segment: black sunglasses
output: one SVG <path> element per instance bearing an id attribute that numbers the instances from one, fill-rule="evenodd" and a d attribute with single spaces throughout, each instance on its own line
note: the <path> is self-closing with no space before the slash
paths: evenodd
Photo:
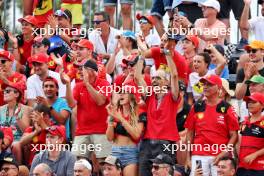
<path id="1" fill-rule="evenodd" d="M 8 94 L 13 91 L 15 94 L 17 91 L 10 89 L 5 89 L 4 92 L 6 94 Z"/>
<path id="2" fill-rule="evenodd" d="M 92 21 L 94 25 L 95 24 L 99 25 L 101 23 L 107 21 L 105 20 L 98 21 L 100 20 L 96 21 Z"/>
<path id="3" fill-rule="evenodd" d="M 152 165 L 152 168 L 157 171 L 158 170 L 161 168 L 166 168 L 168 166 L 162 166 L 156 165 Z"/>
<path id="4" fill-rule="evenodd" d="M 0 60 L 1 64 L 5 64 L 7 60 Z"/>
<path id="5" fill-rule="evenodd" d="M 246 53 L 251 53 L 251 51 L 254 55 L 258 50 L 259 49 L 251 49 L 246 51 L 248 52 Z"/>
<path id="6" fill-rule="evenodd" d="M 33 48 L 39 48 L 44 44 L 40 43 L 34 43 L 33 46 Z"/>

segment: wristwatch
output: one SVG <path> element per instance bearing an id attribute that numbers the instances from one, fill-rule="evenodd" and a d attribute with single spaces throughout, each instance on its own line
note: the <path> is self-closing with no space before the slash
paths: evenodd
<path id="1" fill-rule="evenodd" d="M 167 49 L 163 49 L 164 56 L 165 55 L 170 55 L 170 51 Z"/>

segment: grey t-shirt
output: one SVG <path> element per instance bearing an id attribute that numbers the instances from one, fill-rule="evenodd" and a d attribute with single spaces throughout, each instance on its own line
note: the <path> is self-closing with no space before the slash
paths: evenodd
<path id="1" fill-rule="evenodd" d="M 39 164 L 42 163 L 46 163 L 54 172 L 58 176 L 73 176 L 74 174 L 74 164 L 76 160 L 76 157 L 69 151 L 61 151 L 59 158 L 55 161 L 53 161 L 49 160 L 47 151 L 45 151 L 43 152 L 38 154 L 34 157 L 30 170 L 30 175 L 34 174 L 33 173 L 34 168 Z"/>

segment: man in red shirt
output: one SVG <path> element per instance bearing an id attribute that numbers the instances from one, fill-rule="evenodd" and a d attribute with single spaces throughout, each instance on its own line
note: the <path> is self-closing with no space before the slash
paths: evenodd
<path id="1" fill-rule="evenodd" d="M 22 18 L 18 19 L 22 26 L 22 34 L 15 37 L 14 37 L 10 34 L 9 33 L 9 37 L 13 44 L 13 49 L 14 49 L 13 53 L 15 57 L 18 62 L 16 66 L 17 66 L 17 70 L 19 70 L 24 71 L 27 60 L 31 55 L 31 51 L 33 43 L 33 40 L 35 36 L 35 29 L 38 25 L 38 23 L 35 17 L 30 15 L 29 15 Z"/>
<path id="2" fill-rule="evenodd" d="M 264 175 L 264 120 L 264 116 L 262 115 L 264 106 L 264 94 L 256 92 L 248 96 L 243 99 L 247 102 L 247 106 L 250 114 L 242 124 L 241 133 L 241 138 L 239 153 L 239 164 L 238 168 L 237 175 L 242 176 L 252 175 L 256 176 L 260 176 Z"/>
<path id="3" fill-rule="evenodd" d="M 72 151 L 75 155 L 81 157 L 85 157 L 89 156 L 91 159 L 91 152 L 95 152 L 97 159 L 103 159 L 109 155 L 111 150 L 111 145 L 107 140 L 105 134 L 107 127 L 107 123 L 106 125 L 108 115 L 105 107 L 109 103 L 108 96 L 111 94 L 107 94 L 106 90 L 110 85 L 105 79 L 101 79 L 98 75 L 98 67 L 95 61 L 89 60 L 84 64 L 82 72 L 83 76 L 83 81 L 76 84 L 72 92 L 71 90 L 70 79 L 67 75 L 62 73 L 61 76 L 63 82 L 66 83 L 66 98 L 70 107 L 73 108 L 77 105 L 77 126 L 76 128 Z M 85 151 L 81 150 L 79 146 L 86 144 Z M 93 160 L 93 164 L 95 164 L 96 160 Z"/>
<path id="4" fill-rule="evenodd" d="M 192 108 L 186 120 L 185 127 L 187 130 L 187 143 L 191 144 L 190 147 L 191 147 L 187 153 L 187 165 L 193 169 L 191 175 L 193 175 L 198 162 L 200 161 L 202 166 L 203 174 L 208 175 L 217 176 L 217 164 L 220 158 L 229 154 L 227 153 L 233 151 L 233 147 L 237 141 L 238 137 L 237 131 L 239 130 L 238 118 L 234 110 L 234 108 L 220 98 L 222 83 L 221 78 L 216 75 L 210 75 L 206 77 L 201 79 L 200 82 L 203 83 L 205 100 L 196 102 Z"/>
<path id="5" fill-rule="evenodd" d="M 4 51 L 0 51 L 0 105 L 2 105 L 4 104 L 3 99 L 3 84 L 7 84 L 8 85 L 12 82 L 20 82 L 20 81 L 25 83 L 26 81 L 26 77 L 23 75 L 19 73 L 13 71 L 12 68 L 13 63 L 14 59 L 14 57 L 10 52 L 3 50 Z"/>
<path id="6" fill-rule="evenodd" d="M 177 35 L 171 34 L 164 34 L 161 40 L 161 46 L 159 47 L 154 47 L 150 49 L 148 49 L 146 44 L 142 42 L 142 41 L 139 37 L 137 41 L 139 47 L 142 52 L 143 56 L 146 58 L 153 58 L 154 60 L 156 69 L 159 69 L 160 65 L 163 64 L 167 64 L 166 59 L 165 52 L 167 52 L 167 50 L 173 50 L 172 55 L 173 60 L 176 65 L 178 71 L 179 79 L 180 80 L 184 81 L 187 85 L 188 81 L 187 75 L 188 67 L 187 63 L 186 61 L 182 55 L 178 53 L 175 49 L 178 40 L 179 41 L 181 38 L 182 37 Z"/>
<path id="7" fill-rule="evenodd" d="M 165 56 L 164 56 L 171 74 L 167 74 L 164 70 L 159 69 L 156 73 L 152 78 L 152 82 L 153 92 L 145 98 L 147 107 L 147 124 L 144 135 L 140 150 L 139 167 L 141 176 L 147 176 L 151 175 L 151 165 L 149 162 L 150 159 L 154 159 L 158 154 L 164 153 L 170 155 L 173 159 L 175 164 L 176 157 L 174 151 L 168 151 L 165 147 L 169 146 L 170 148 L 174 144 L 180 139 L 175 121 L 176 113 L 177 115 L 178 105 L 180 101 L 179 95 L 178 74 L 177 68 L 173 60 L 174 48 L 170 48 L 170 50 L 166 51 Z M 135 76 L 137 81 L 140 86 L 144 86 L 146 84 L 141 74 L 143 65 L 144 59 L 140 58 L 136 70 Z M 166 47 L 168 44 L 166 42 Z"/>

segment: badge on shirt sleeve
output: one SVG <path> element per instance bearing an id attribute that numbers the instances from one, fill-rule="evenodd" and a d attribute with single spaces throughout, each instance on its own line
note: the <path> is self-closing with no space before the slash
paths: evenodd
<path id="1" fill-rule="evenodd" d="M 260 123 L 260 126 L 264 126 L 264 121 L 263 119 Z"/>
<path id="2" fill-rule="evenodd" d="M 202 112 L 201 112 L 197 113 L 198 120 L 199 118 L 200 120 L 204 118 L 204 113 Z"/>

